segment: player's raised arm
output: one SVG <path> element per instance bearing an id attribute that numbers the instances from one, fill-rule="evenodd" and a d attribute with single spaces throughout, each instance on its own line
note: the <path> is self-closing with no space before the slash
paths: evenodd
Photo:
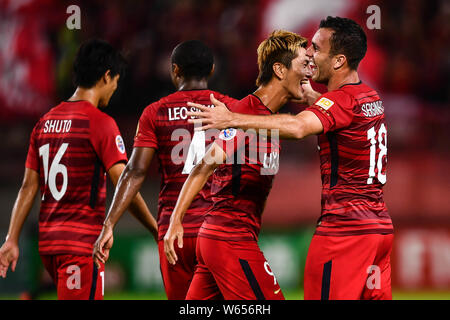
<path id="1" fill-rule="evenodd" d="M 122 163 L 118 163 L 112 167 L 108 172 L 112 182 L 116 187 L 113 199 L 101 233 L 94 246 L 93 256 L 95 261 L 98 260 L 104 263 L 108 259 L 109 251 L 112 246 L 113 240 L 113 230 L 118 221 L 126 209 L 134 216 L 151 232 L 155 239 L 157 238 L 157 223 L 150 212 L 142 197 L 138 192 L 145 178 L 148 167 L 151 162 L 154 153 L 154 149 L 150 148 L 134 148 L 131 158 L 126 166 Z"/>
<path id="2" fill-rule="evenodd" d="M 39 173 L 26 167 L 23 181 L 12 211 L 12 215 L 8 232 L 5 242 L 0 249 L 0 275 L 5 278 L 9 265 L 14 273 L 15 269 L 19 255 L 19 248 L 18 243 L 20 234 L 24 223 L 32 207 L 35 198 L 39 189 Z"/>
<path id="3" fill-rule="evenodd" d="M 307 136 L 315 134 L 320 134 L 323 130 L 323 126 L 320 120 L 313 112 L 307 111 L 303 111 L 296 115 L 286 114 L 279 114 L 267 116 L 242 114 L 229 111 L 227 107 L 223 103 L 211 96 L 211 100 L 216 108 L 210 108 L 198 104 L 188 103 L 189 106 L 195 107 L 201 111 L 197 112 L 188 112 L 188 115 L 197 117 L 200 119 L 191 119 L 189 122 L 203 125 L 197 130 L 205 130 L 213 128 L 218 129 L 222 129 L 230 127 L 236 128 L 240 128 L 244 130 L 253 129 L 267 129 L 269 134 L 272 129 L 278 130 L 280 138 L 285 139 L 301 139 Z"/>
<path id="4" fill-rule="evenodd" d="M 203 188 L 209 177 L 218 166 L 223 163 L 226 158 L 225 152 L 214 142 L 201 161 L 193 169 L 189 175 L 183 186 L 173 212 L 170 218 L 170 224 L 168 229 L 164 238 L 164 250 L 169 263 L 175 264 L 178 259 L 174 247 L 174 242 L 177 238 L 179 248 L 182 248 L 183 244 L 183 234 L 184 232 L 182 222 L 185 214 L 195 197 Z"/>

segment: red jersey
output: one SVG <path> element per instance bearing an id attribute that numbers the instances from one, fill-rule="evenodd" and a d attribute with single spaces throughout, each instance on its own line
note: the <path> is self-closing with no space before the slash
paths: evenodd
<path id="1" fill-rule="evenodd" d="M 242 241 L 257 240 L 261 225 L 261 218 L 268 195 L 271 189 L 274 177 L 278 170 L 279 162 L 279 143 L 278 139 L 263 136 L 250 131 L 245 132 L 232 128 L 223 130 L 215 142 L 227 153 L 227 163 L 219 166 L 214 172 L 211 191 L 214 204 L 212 208 L 206 215 L 205 219 L 198 236 L 219 240 L 232 241 Z M 230 107 L 232 112 L 260 115 L 269 115 L 273 113 L 264 105 L 257 96 L 251 94 Z"/>
<path id="2" fill-rule="evenodd" d="M 387 148 L 387 127 L 385 121 L 383 104 L 377 92 L 368 86 L 361 83 L 348 84 L 323 95 L 311 106 L 307 110 L 314 112 L 323 124 L 324 130 L 318 137 L 322 183 L 322 211 L 316 231 L 317 235 L 354 235 L 376 233 L 388 234 L 393 232 L 393 226 L 383 198 L 383 186 L 386 182 Z"/>
<path id="3" fill-rule="evenodd" d="M 186 112 L 196 109 L 188 106 L 187 101 L 211 106 L 210 96 L 212 92 L 216 98 L 228 105 L 237 100 L 210 90 L 186 90 L 173 93 L 146 107 L 140 119 L 133 147 L 144 147 L 156 149 L 159 162 L 159 169 L 162 175 L 158 206 L 158 239 L 162 240 L 170 223 L 170 218 L 183 185 L 193 167 L 203 158 L 206 146 L 212 142 L 214 137 L 205 135 L 205 132 L 194 132 L 194 125 L 187 122 L 188 118 Z M 183 221 L 184 237 L 192 237 L 197 236 L 199 228 L 203 222 L 204 214 L 213 202 L 210 196 L 210 180 L 196 197 L 187 211 Z"/>
<path id="4" fill-rule="evenodd" d="M 68 254 L 88 256 L 92 255 L 93 245 L 100 233 L 105 216 L 106 184 L 106 173 L 115 163 L 127 161 L 125 146 L 115 121 L 109 116 L 99 110 L 87 101 L 76 101 L 72 102 L 63 102 L 52 109 L 40 119 L 34 128 L 30 140 L 30 144 L 25 167 L 39 172 L 40 178 L 40 189 L 42 197 L 39 218 L 39 254 Z"/>

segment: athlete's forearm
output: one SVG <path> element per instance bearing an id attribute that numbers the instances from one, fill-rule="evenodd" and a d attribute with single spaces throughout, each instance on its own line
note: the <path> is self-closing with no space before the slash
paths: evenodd
<path id="1" fill-rule="evenodd" d="M 130 207 L 130 212 L 132 209 L 132 213 L 142 217 L 141 210 L 143 200 L 141 196 L 137 197 L 140 188 L 145 178 L 145 173 L 137 169 L 130 168 L 130 162 L 122 172 L 116 186 L 115 191 L 111 205 L 104 223 L 114 227 L 120 219 L 124 212 Z M 133 203 L 132 207 L 129 206 Z"/>
<path id="2" fill-rule="evenodd" d="M 172 221 L 176 221 L 181 223 L 187 210 L 190 206 L 197 194 L 202 190 L 208 179 L 215 169 L 215 165 L 208 165 L 206 162 L 202 161 L 194 167 L 192 171 L 187 179 L 184 184 L 179 195 L 176 205 L 170 219 Z"/>
<path id="3" fill-rule="evenodd" d="M 157 238 L 158 228 L 157 223 L 155 219 L 152 215 L 140 193 L 139 192 L 130 204 L 128 209 L 133 216 L 139 221 Z"/>
<path id="4" fill-rule="evenodd" d="M 229 122 L 229 127 L 240 128 L 244 130 L 253 129 L 266 129 L 269 136 L 278 133 L 279 137 L 283 139 L 301 139 L 300 134 L 301 124 L 295 115 L 287 114 L 280 114 L 267 116 L 259 115 L 251 115 L 245 114 L 233 113 Z"/>
<path id="5" fill-rule="evenodd" d="M 38 173 L 30 169 L 26 169 L 24 180 L 20 189 L 13 208 L 8 232 L 7 236 L 7 240 L 11 241 L 18 242 L 21 231 L 25 221 L 29 214 L 33 205 L 34 200 L 38 192 L 39 188 L 39 178 Z"/>

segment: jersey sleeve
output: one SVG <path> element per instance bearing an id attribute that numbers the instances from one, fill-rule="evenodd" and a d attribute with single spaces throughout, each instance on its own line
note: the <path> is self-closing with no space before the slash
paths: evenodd
<path id="1" fill-rule="evenodd" d="M 26 161 L 25 167 L 36 171 L 39 172 L 40 165 L 39 160 L 39 154 L 37 148 L 35 138 L 36 140 L 36 134 L 39 123 L 39 121 L 34 128 L 30 136 L 30 140 L 29 145 Z"/>
<path id="2" fill-rule="evenodd" d="M 158 149 L 158 141 L 156 133 L 156 127 L 155 125 L 157 108 L 155 104 L 152 104 L 145 109 L 140 118 L 136 132 L 134 140 L 134 147 L 145 147 Z"/>
<path id="3" fill-rule="evenodd" d="M 98 116 L 91 120 L 90 131 L 90 139 L 92 144 L 106 171 L 107 171 L 115 164 L 119 162 L 127 162 L 126 150 L 123 139 L 116 123 L 113 119 L 105 114 L 102 114 L 102 116 Z"/>
<path id="4" fill-rule="evenodd" d="M 353 102 L 351 97 L 346 93 L 338 91 L 324 93 L 314 104 L 305 110 L 312 111 L 320 120 L 324 129 L 324 133 L 337 130 L 348 126 L 352 122 L 354 113 L 353 112 Z"/>

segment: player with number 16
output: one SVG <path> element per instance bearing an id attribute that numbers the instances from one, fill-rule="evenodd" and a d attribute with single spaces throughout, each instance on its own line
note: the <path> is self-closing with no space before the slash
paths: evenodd
<path id="1" fill-rule="evenodd" d="M 7 238 L 0 250 L 0 275 L 5 278 L 9 265 L 14 272 L 19 255 L 18 239 L 23 225 L 30 211 L 39 189 L 41 194 L 41 200 L 39 218 L 39 252 L 43 263 L 56 285 L 58 299 L 67 299 L 72 300 L 103 299 L 104 287 L 104 263 L 94 263 L 92 256 L 93 246 L 102 229 L 105 212 L 106 190 L 106 173 L 115 185 L 127 162 L 126 149 L 118 128 L 114 120 L 99 109 L 107 106 L 118 85 L 119 79 L 125 68 L 125 61 L 121 54 L 109 44 L 103 41 L 94 39 L 81 44 L 74 62 L 74 82 L 77 88 L 72 97 L 53 108 L 38 121 L 31 135 L 23 182 L 13 209 Z M 130 206 L 130 212 L 156 237 L 157 228 L 156 223 L 141 196 L 137 194 Z M 112 246 L 112 238 L 107 246 Z"/>

